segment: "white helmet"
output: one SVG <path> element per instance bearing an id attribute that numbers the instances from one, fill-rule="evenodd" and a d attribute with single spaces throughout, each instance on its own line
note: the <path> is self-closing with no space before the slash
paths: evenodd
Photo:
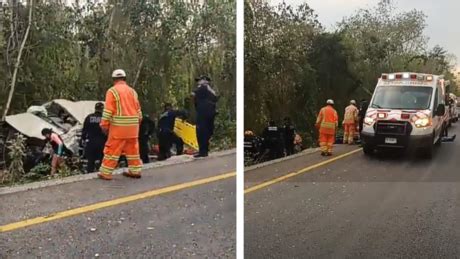
<path id="1" fill-rule="evenodd" d="M 328 99 L 326 103 L 332 105 L 334 104 L 334 101 L 332 99 Z"/>
<path id="2" fill-rule="evenodd" d="M 117 70 L 114 70 L 112 74 L 112 78 L 125 78 L 126 76 L 126 74 L 124 70 L 120 69 L 115 69 Z"/>
<path id="3" fill-rule="evenodd" d="M 351 100 L 350 103 L 351 104 L 356 105 L 356 101 L 355 100 Z"/>

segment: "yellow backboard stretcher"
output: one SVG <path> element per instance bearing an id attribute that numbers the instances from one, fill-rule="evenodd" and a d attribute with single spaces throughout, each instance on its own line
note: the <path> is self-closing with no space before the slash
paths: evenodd
<path id="1" fill-rule="evenodd" d="M 198 144 L 196 134 L 196 126 L 189 123 L 181 119 L 177 118 L 176 118 L 175 122 L 174 131 L 175 132 L 177 136 L 181 138 L 185 144 L 191 147 L 196 150 L 198 150 Z"/>

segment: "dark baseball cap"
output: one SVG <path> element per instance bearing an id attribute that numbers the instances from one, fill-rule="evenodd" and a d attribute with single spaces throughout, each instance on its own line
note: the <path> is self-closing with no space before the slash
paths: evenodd
<path id="1" fill-rule="evenodd" d="M 97 104 L 96 102 L 95 109 L 103 109 L 104 107 L 104 103 L 100 102 L 98 102 Z"/>
<path id="2" fill-rule="evenodd" d="M 195 78 L 195 81 L 205 80 L 207 81 L 211 81 L 211 78 L 206 75 L 200 75 L 199 77 Z"/>

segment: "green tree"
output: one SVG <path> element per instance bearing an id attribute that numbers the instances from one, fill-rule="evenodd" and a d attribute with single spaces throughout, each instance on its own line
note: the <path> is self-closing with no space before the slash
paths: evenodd
<path id="1" fill-rule="evenodd" d="M 308 144 L 314 144 L 316 136 L 315 122 L 317 113 L 329 98 L 334 99 L 339 115 L 343 116 L 343 112 L 350 99 L 370 98 L 378 78 L 383 73 L 402 71 L 409 71 L 442 74 L 448 79 L 454 78 L 451 73 L 453 57 L 442 47 L 427 48 L 427 38 L 424 33 L 426 15 L 422 11 L 414 10 L 400 13 L 392 1 L 382 0 L 375 7 L 360 9 L 337 24 L 336 31 L 325 31 L 317 19 L 317 15 L 306 3 L 295 9 L 284 3 L 274 7 L 264 0 L 245 1 L 245 128 L 261 132 L 267 121 L 273 119 L 279 122 L 286 116 L 290 116 Z"/>
<path id="2" fill-rule="evenodd" d="M 179 107 L 194 110 L 188 99 L 195 86 L 194 78 L 201 74 L 207 74 L 211 76 L 220 95 L 218 124 L 216 135 L 232 140 L 234 145 L 235 133 L 226 123 L 235 124 L 236 118 L 235 106 L 236 98 L 235 1 L 208 1 L 204 5 L 177 1 L 125 0 L 110 0 L 103 4 L 95 4 L 90 1 L 80 6 L 67 7 L 56 1 L 37 1 L 33 8 L 34 16 L 30 32 L 17 75 L 17 82 L 12 99 L 12 104 L 9 114 L 22 112 L 29 106 L 43 103 L 52 99 L 61 98 L 73 100 L 103 100 L 106 91 L 112 84 L 110 76 L 112 71 L 117 68 L 124 68 L 128 75 L 128 82 L 138 91 L 144 113 L 159 113 L 164 102 L 171 102 Z M 0 98 L 6 101 L 13 69 L 11 58 L 17 55 L 22 37 L 26 29 L 29 7 L 18 4 L 12 8 L 3 6 L 1 15 L 0 40 L 3 44 L 0 50 Z"/>

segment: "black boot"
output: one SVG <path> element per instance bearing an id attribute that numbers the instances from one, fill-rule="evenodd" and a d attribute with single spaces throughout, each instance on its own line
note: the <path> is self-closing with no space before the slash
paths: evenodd
<path id="1" fill-rule="evenodd" d="M 208 156 L 207 152 L 206 154 L 197 153 L 199 154 L 195 154 L 194 157 L 197 158 L 207 157 Z"/>

